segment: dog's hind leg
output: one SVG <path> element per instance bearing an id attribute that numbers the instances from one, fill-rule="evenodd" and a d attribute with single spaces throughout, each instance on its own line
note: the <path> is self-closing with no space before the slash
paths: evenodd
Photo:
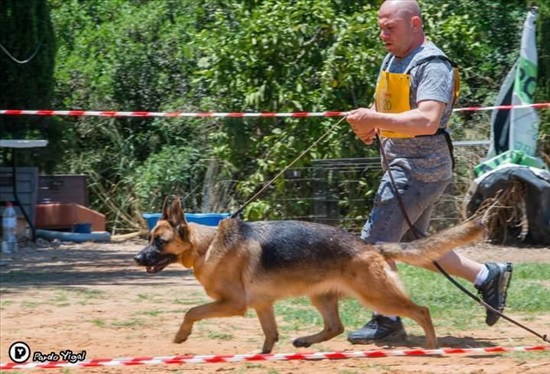
<path id="1" fill-rule="evenodd" d="M 255 306 L 255 309 L 265 336 L 264 344 L 262 348 L 262 353 L 266 354 L 271 352 L 275 344 L 279 339 L 276 321 L 273 309 L 273 303 L 265 304 Z"/>
<path id="2" fill-rule="evenodd" d="M 319 333 L 312 335 L 298 338 L 293 341 L 293 345 L 296 347 L 308 347 L 313 344 L 328 340 L 344 332 L 344 327 L 341 322 L 338 309 L 338 295 L 334 293 L 329 293 L 325 294 L 309 296 L 312 303 L 318 310 L 323 317 L 324 325 L 324 329 Z"/>
<path id="3" fill-rule="evenodd" d="M 174 339 L 174 343 L 181 343 L 186 341 L 192 330 L 193 324 L 198 321 L 205 319 L 212 318 L 235 316 L 244 316 L 247 308 L 244 301 L 232 300 L 219 300 L 214 302 L 191 308 L 185 315 L 184 320 L 181 325 L 179 330 Z"/>
<path id="4" fill-rule="evenodd" d="M 437 341 L 435 331 L 428 307 L 420 306 L 414 303 L 409 298 L 404 298 L 397 301 L 395 299 L 390 303 L 384 302 L 383 304 L 375 306 L 377 311 L 383 314 L 392 315 L 396 315 L 413 319 L 416 322 L 423 328 L 426 338 L 426 347 L 429 349 L 433 349 L 437 348 Z M 392 295 L 387 297 L 393 297 Z"/>
<path id="5" fill-rule="evenodd" d="M 379 277 L 373 277 L 364 280 L 358 284 L 355 284 L 355 296 L 365 305 L 374 308 L 377 312 L 387 315 L 395 315 L 410 318 L 417 322 L 424 330 L 426 337 L 426 347 L 434 350 L 437 346 L 436 335 L 428 307 L 420 306 L 412 302 L 395 279 L 388 275 L 382 276 L 388 273 L 380 273 Z"/>

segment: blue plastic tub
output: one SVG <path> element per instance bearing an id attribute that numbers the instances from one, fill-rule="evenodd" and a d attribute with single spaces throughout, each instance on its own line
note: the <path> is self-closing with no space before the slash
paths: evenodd
<path id="1" fill-rule="evenodd" d="M 218 226 L 219 222 L 220 221 L 230 216 L 230 213 L 185 213 L 185 217 L 188 222 L 193 222 L 199 224 L 210 226 Z M 156 224 L 162 213 L 143 213 L 142 216 L 147 221 L 148 229 L 151 230 Z"/>
<path id="2" fill-rule="evenodd" d="M 92 224 L 90 223 L 78 223 L 73 226 L 73 230 L 71 230 L 75 233 L 79 233 L 88 234 L 92 233 Z"/>
<path id="3" fill-rule="evenodd" d="M 50 240 L 57 239 L 61 241 L 80 242 L 109 242 L 111 237 L 110 233 L 105 231 L 100 231 L 88 233 L 66 232 L 50 230 L 40 229 L 36 229 L 36 237 L 45 239 Z"/>

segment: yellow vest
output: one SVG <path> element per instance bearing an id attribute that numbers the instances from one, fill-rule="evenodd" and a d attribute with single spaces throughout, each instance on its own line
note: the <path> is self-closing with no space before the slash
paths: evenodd
<path id="1" fill-rule="evenodd" d="M 386 113 L 400 113 L 411 110 L 410 101 L 410 83 L 411 77 L 409 73 L 413 68 L 423 63 L 436 58 L 442 58 L 446 60 L 452 65 L 454 73 L 454 83 L 453 106 L 459 96 L 460 82 L 458 69 L 457 65 L 452 61 L 442 56 L 435 56 L 423 60 L 408 69 L 406 73 L 392 73 L 382 70 L 376 88 L 375 97 L 376 111 Z M 399 133 L 387 130 L 381 130 L 380 135 L 385 137 L 394 138 L 411 138 L 415 136 Z"/>

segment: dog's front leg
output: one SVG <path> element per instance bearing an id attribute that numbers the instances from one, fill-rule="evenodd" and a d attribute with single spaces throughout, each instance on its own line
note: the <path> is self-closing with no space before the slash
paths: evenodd
<path id="1" fill-rule="evenodd" d="M 211 318 L 235 316 L 239 315 L 244 316 L 246 309 L 246 305 L 245 303 L 232 300 L 221 300 L 191 308 L 186 314 L 178 332 L 174 339 L 174 343 L 181 343 L 187 340 L 188 336 L 191 334 L 192 328 L 194 323 L 201 320 Z"/>
<path id="2" fill-rule="evenodd" d="M 255 309 L 265 336 L 264 344 L 261 353 L 266 354 L 271 353 L 272 350 L 275 344 L 278 340 L 278 334 L 276 321 L 273 309 L 273 304 L 270 303 L 259 306 L 255 306 Z"/>

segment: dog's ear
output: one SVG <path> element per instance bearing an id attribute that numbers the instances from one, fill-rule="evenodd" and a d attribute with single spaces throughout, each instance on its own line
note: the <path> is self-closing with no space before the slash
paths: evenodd
<path id="1" fill-rule="evenodd" d="M 178 235 L 184 240 L 188 240 L 189 229 L 188 228 L 187 224 L 181 224 L 176 227 L 176 228 Z"/>
<path id="2" fill-rule="evenodd" d="M 172 203 L 170 210 L 171 216 L 170 220 L 171 224 L 175 227 L 179 235 L 182 239 L 187 240 L 188 234 L 188 227 L 184 212 L 183 205 L 180 198 L 176 198 Z"/>
<path id="3" fill-rule="evenodd" d="M 169 218 L 168 203 L 168 197 L 165 197 L 162 207 L 160 220 L 166 220 Z"/>
<path id="4" fill-rule="evenodd" d="M 168 220 L 171 222 L 174 227 L 178 226 L 179 225 L 187 225 L 187 221 L 186 221 L 184 213 L 182 204 L 180 199 L 179 197 L 174 199 L 169 210 Z"/>

